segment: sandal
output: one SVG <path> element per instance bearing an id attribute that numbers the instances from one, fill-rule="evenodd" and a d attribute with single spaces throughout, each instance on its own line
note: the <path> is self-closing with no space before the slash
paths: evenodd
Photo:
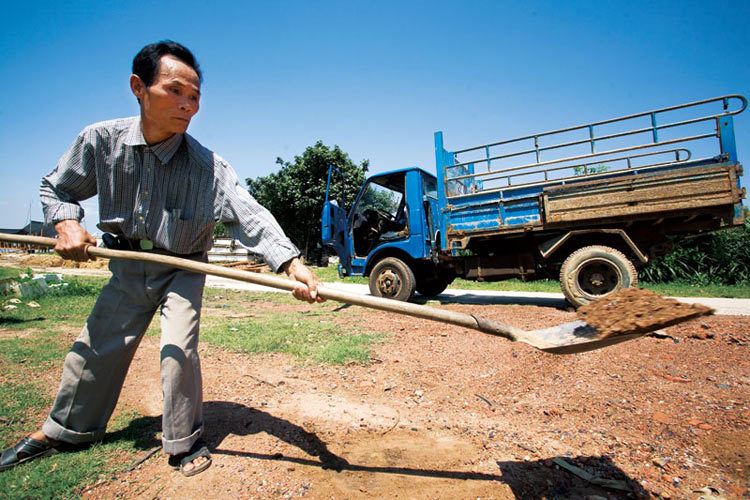
<path id="1" fill-rule="evenodd" d="M 15 467 L 15 466 L 32 460 L 36 458 L 52 455 L 58 453 L 58 450 L 50 443 L 36 440 L 30 437 L 25 437 L 15 445 L 3 451 L 0 457 L 0 472 Z"/>
<path id="2" fill-rule="evenodd" d="M 179 470 L 184 476 L 189 477 L 197 474 L 207 469 L 212 463 L 211 455 L 207 447 L 203 441 L 200 439 L 194 443 L 189 452 L 183 454 L 171 455 L 169 459 L 169 464 L 172 465 L 175 470 Z M 204 457 L 208 459 L 205 462 L 188 471 L 185 470 L 185 466 L 199 457 Z"/>

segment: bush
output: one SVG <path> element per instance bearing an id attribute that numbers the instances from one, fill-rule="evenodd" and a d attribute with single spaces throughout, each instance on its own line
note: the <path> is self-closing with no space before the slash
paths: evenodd
<path id="1" fill-rule="evenodd" d="M 695 238 L 674 242 L 674 251 L 668 255 L 653 260 L 638 274 L 643 282 L 660 283 L 679 281 L 695 285 L 743 285 L 750 284 L 750 221 L 746 221 L 744 226 L 701 236 Z"/>

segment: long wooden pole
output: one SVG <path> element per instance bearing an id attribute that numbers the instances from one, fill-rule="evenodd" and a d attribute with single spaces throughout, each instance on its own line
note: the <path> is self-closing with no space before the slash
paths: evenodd
<path id="1" fill-rule="evenodd" d="M 354 294 L 332 289 L 324 286 L 318 286 L 318 294 L 325 299 L 355 305 L 442 322 L 479 331 L 511 340 L 528 343 L 538 348 L 551 347 L 547 342 L 527 337 L 527 332 L 495 321 L 464 313 L 431 307 L 423 305 L 366 295 Z M 89 246 L 87 250 L 89 255 L 97 257 L 155 263 L 199 273 L 223 277 L 289 291 L 298 286 L 299 282 L 277 276 L 257 273 L 253 273 L 159 253 L 118 250 Z M 56 239 L 37 236 L 19 235 L 0 233 L 0 241 L 6 241 L 31 243 L 47 247 L 55 247 Z"/>

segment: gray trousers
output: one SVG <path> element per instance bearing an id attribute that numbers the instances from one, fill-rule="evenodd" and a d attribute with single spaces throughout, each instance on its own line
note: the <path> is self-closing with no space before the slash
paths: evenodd
<path id="1" fill-rule="evenodd" d="M 102 438 L 117 401 L 134 354 L 157 309 L 161 308 L 161 383 L 163 396 L 162 439 L 164 451 L 171 455 L 188 452 L 202 431 L 202 382 L 198 352 L 199 322 L 205 276 L 152 263 L 111 260 L 109 266 L 113 274 L 111 280 L 103 289 L 84 327 L 65 359 L 60 387 L 55 401 L 42 430 L 50 438 L 73 444 L 89 442 Z M 196 260 L 206 260 L 204 254 L 197 256 Z"/>

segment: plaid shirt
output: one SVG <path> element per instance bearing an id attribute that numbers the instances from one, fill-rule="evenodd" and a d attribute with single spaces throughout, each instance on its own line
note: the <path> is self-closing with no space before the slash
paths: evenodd
<path id="1" fill-rule="evenodd" d="M 40 194 L 47 224 L 69 219 L 82 220 L 84 211 L 78 202 L 98 195 L 100 217 L 99 229 L 134 239 L 149 239 L 158 247 L 179 254 L 188 254 L 207 251 L 212 247 L 213 229 L 217 221 L 224 223 L 231 235 L 251 252 L 261 255 L 272 268 L 278 271 L 283 263 L 299 255 L 299 251 L 285 235 L 273 216 L 248 193 L 229 164 L 219 156 L 202 146 L 188 134 L 177 134 L 158 144 L 148 146 L 142 134 L 139 116 L 97 123 L 85 128 L 59 162 L 56 169 L 42 180 Z"/>

